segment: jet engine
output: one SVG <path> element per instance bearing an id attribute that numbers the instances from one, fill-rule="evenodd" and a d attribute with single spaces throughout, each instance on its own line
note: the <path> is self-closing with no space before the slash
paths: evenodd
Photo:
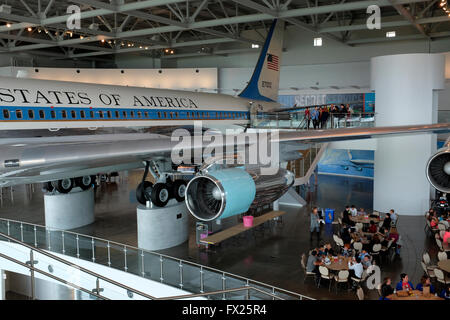
<path id="1" fill-rule="evenodd" d="M 199 175 L 190 180 L 187 186 L 185 199 L 188 209 L 195 218 L 204 221 L 211 221 L 218 218 L 225 218 L 246 212 L 250 209 L 266 205 L 280 198 L 289 188 L 294 182 L 294 175 L 289 171 L 280 168 L 277 174 L 273 175 L 261 175 L 258 169 L 251 169 L 244 167 L 236 167 L 232 168 L 219 169 L 206 172 Z"/>
<path id="2" fill-rule="evenodd" d="M 430 158 L 427 164 L 426 170 L 426 174 L 429 181 L 433 187 L 442 192 L 446 193 L 450 193 L 450 147 L 445 147 L 440 149 L 439 149 L 437 153 Z"/>

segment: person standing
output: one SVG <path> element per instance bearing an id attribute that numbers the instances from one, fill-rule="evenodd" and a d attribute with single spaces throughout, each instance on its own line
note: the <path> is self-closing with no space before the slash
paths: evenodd
<path id="1" fill-rule="evenodd" d="M 318 125 L 319 117 L 319 112 L 318 107 L 315 107 L 311 113 L 311 117 L 313 124 L 314 129 L 317 129 Z"/>
<path id="2" fill-rule="evenodd" d="M 309 130 L 311 118 L 311 114 L 309 108 L 310 107 L 306 107 L 304 112 L 304 116 L 306 124 L 306 129 Z"/>
<path id="3" fill-rule="evenodd" d="M 317 232 L 317 239 L 319 242 L 320 238 L 320 218 L 318 212 L 318 208 L 314 206 L 310 215 L 310 240 L 312 241 L 314 231 L 315 232 Z"/>
<path id="4" fill-rule="evenodd" d="M 324 128 L 326 128 L 326 126 L 329 114 L 328 108 L 329 107 L 325 105 L 322 109 L 321 126 L 322 130 Z"/>

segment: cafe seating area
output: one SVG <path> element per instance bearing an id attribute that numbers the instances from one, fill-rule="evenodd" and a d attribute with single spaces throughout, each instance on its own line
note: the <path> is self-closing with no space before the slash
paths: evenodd
<path id="1" fill-rule="evenodd" d="M 423 274 L 429 277 L 432 283 L 437 289 L 432 295 L 413 288 L 406 293 L 395 291 L 388 296 L 382 296 L 381 283 L 371 290 L 366 282 L 375 271 L 375 266 L 379 267 L 381 274 L 380 281 L 389 274 L 383 271 L 383 267 L 397 263 L 401 260 L 402 236 L 398 233 L 399 215 L 392 221 L 389 213 L 380 213 L 375 211 L 370 214 L 352 214 L 347 212 L 348 216 L 344 217 L 345 212 L 339 215 L 333 229 L 332 241 L 311 249 L 308 253 L 302 254 L 302 266 L 305 273 L 304 281 L 315 279 L 317 288 L 327 289 L 331 294 L 333 286 L 336 295 L 343 290 L 353 291 L 356 298 L 362 300 L 367 298 L 369 291 L 375 291 L 380 300 L 441 300 L 440 294 L 450 285 L 450 269 L 449 250 L 448 221 L 444 220 L 432 227 L 427 217 L 424 229 L 428 237 L 432 238 L 434 243 L 430 249 L 423 253 L 419 268 L 423 269 Z M 317 254 L 316 263 L 317 269 L 313 271 L 307 270 L 308 260 L 314 250 Z M 355 275 L 356 270 L 361 269 L 357 264 L 362 263 L 363 270 L 360 277 Z M 371 294 L 372 300 L 375 295 Z"/>

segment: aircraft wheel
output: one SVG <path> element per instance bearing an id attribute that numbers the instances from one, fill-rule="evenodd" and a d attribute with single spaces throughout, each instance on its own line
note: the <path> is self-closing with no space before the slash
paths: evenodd
<path id="1" fill-rule="evenodd" d="M 151 194 L 153 189 L 153 185 L 152 183 L 148 181 L 143 181 L 145 182 L 140 183 L 137 188 L 136 191 L 136 198 L 139 203 L 145 206 L 147 201 L 151 201 Z"/>
<path id="2" fill-rule="evenodd" d="M 51 192 L 55 189 L 54 188 L 51 182 L 47 182 L 43 183 L 43 188 L 44 192 Z"/>
<path id="3" fill-rule="evenodd" d="M 163 183 L 156 183 L 153 187 L 152 194 L 151 192 L 151 197 L 152 203 L 159 207 L 164 207 L 168 202 L 170 198 L 170 194 L 169 189 L 167 185 Z"/>
<path id="4" fill-rule="evenodd" d="M 181 202 L 185 200 L 186 186 L 186 182 L 182 180 L 177 180 L 173 183 L 172 190 L 173 194 L 175 198 L 178 202 Z"/>
<path id="5" fill-rule="evenodd" d="M 73 179 L 69 178 L 64 178 L 66 179 L 63 179 L 52 182 L 53 187 L 59 192 L 62 193 L 69 193 L 72 189 L 74 185 L 74 183 Z"/>
<path id="6" fill-rule="evenodd" d="M 92 185 L 95 181 L 95 176 L 85 176 L 81 177 L 77 177 L 75 180 L 76 186 L 80 187 L 83 190 L 88 190 Z"/>

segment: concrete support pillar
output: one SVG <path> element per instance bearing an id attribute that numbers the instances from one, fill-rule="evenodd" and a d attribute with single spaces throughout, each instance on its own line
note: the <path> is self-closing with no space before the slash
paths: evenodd
<path id="1" fill-rule="evenodd" d="M 440 54 L 404 54 L 371 58 L 371 86 L 376 95 L 376 126 L 389 126 L 437 123 L 437 94 L 435 90 L 444 88 L 445 57 Z M 393 207 L 399 214 L 412 215 L 422 215 L 429 206 L 431 188 L 426 178 L 425 171 L 427 160 L 436 150 L 436 136 L 432 134 L 418 135 L 378 139 L 375 153 L 374 190 L 373 209 L 379 211 L 386 212 Z"/>
<path id="2" fill-rule="evenodd" d="M 51 193 L 46 193 L 44 196 L 45 212 L 45 223 L 47 227 L 63 230 L 68 230 L 88 225 L 94 222 L 94 192 L 92 188 L 83 192 L 79 187 L 67 194 Z"/>
<path id="3" fill-rule="evenodd" d="M 138 247 L 143 249 L 152 250 L 160 250 L 176 246 L 188 240 L 188 215 L 187 208 L 184 202 L 177 202 L 174 198 L 164 207 L 148 207 L 140 205 L 137 208 L 137 215 Z"/>

